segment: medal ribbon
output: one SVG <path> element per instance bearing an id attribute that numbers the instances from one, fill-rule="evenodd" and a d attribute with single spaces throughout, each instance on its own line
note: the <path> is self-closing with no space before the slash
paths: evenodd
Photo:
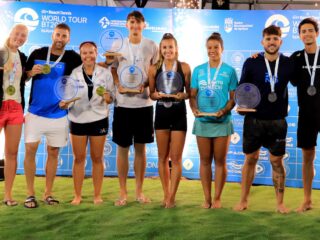
<path id="1" fill-rule="evenodd" d="M 208 61 L 207 70 L 207 74 L 208 80 L 207 78 L 208 87 L 211 86 L 209 87 L 213 87 L 213 84 L 216 82 L 218 74 L 222 65 L 222 60 L 220 60 L 218 67 L 217 67 L 213 78 L 211 82 L 211 73 L 210 68 L 210 64 Z"/>
<path id="2" fill-rule="evenodd" d="M 315 76 L 316 71 L 316 67 L 318 59 L 319 51 L 319 47 L 317 47 L 314 60 L 312 69 L 312 73 L 311 71 L 309 62 L 307 53 L 305 52 L 307 51 L 304 51 L 304 55 L 308 71 L 310 76 L 311 76 L 311 80 L 310 85 L 313 86 L 314 86 Z"/>
<path id="3" fill-rule="evenodd" d="M 278 77 L 278 73 L 279 63 L 280 56 L 279 54 L 276 60 L 276 63 L 274 73 L 274 75 L 272 75 L 272 74 L 269 62 L 265 56 L 264 58 L 267 69 L 270 81 L 271 93 L 275 92 L 275 84 Z"/>
<path id="4" fill-rule="evenodd" d="M 52 68 L 54 68 L 61 60 L 65 52 L 64 50 L 62 53 L 56 61 L 52 64 L 50 64 L 50 63 L 51 47 L 48 47 L 48 49 L 46 63 L 48 65 Z"/>
<path id="5" fill-rule="evenodd" d="M 14 82 L 15 75 L 17 70 L 18 60 L 18 52 L 17 52 L 14 59 L 14 65 L 12 70 L 9 75 L 9 86 L 12 86 Z"/>
<path id="6" fill-rule="evenodd" d="M 129 38 L 127 38 L 129 50 L 129 53 L 130 59 L 133 65 L 136 65 L 136 61 L 139 55 L 140 51 L 141 44 L 143 39 L 142 38 L 140 42 L 136 53 L 138 54 L 134 55 L 133 53 L 133 50 L 131 44 L 129 40 Z"/>

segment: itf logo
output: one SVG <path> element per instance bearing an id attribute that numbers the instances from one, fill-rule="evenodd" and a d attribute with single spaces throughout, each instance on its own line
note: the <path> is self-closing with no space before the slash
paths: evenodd
<path id="1" fill-rule="evenodd" d="M 284 16 L 280 14 L 276 14 L 271 16 L 266 20 L 265 27 L 267 27 L 271 25 L 275 25 L 281 28 L 283 38 L 286 37 L 290 30 L 290 23 L 288 19 Z"/>
<path id="2" fill-rule="evenodd" d="M 187 170 L 191 170 L 193 167 L 193 163 L 190 159 L 186 159 L 183 163 L 183 167 Z"/>
<path id="3" fill-rule="evenodd" d="M 17 24 L 21 23 L 27 26 L 29 30 L 30 31 L 34 31 L 38 25 L 39 23 L 39 19 L 38 15 L 33 9 L 29 8 L 21 8 L 15 13 L 14 18 L 14 22 Z"/>
<path id="4" fill-rule="evenodd" d="M 101 27 L 105 29 L 106 28 L 110 25 L 110 22 L 107 17 L 104 17 L 100 19 L 99 22 L 101 25 Z"/>
<path id="5" fill-rule="evenodd" d="M 237 132 L 233 132 L 235 133 L 231 135 L 231 140 L 232 144 L 237 144 L 240 140 L 241 139 L 239 134 Z"/>
<path id="6" fill-rule="evenodd" d="M 231 18 L 225 18 L 224 23 L 224 28 L 225 32 L 230 33 L 233 29 L 233 19 Z"/>

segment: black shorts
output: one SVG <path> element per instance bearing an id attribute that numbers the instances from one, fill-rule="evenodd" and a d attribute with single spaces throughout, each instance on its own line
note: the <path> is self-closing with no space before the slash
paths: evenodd
<path id="1" fill-rule="evenodd" d="M 315 146 L 317 146 L 317 138 L 319 130 L 320 130 L 316 118 L 310 114 L 305 113 L 304 111 L 300 109 L 299 112 L 298 124 L 297 133 L 297 147 L 302 148 L 311 148 Z"/>
<path id="2" fill-rule="evenodd" d="M 156 107 L 155 116 L 155 130 L 161 130 L 182 131 L 187 131 L 187 119 L 185 103 L 183 102 L 179 102 L 181 103 L 174 103 L 170 108 L 166 108 L 163 104 L 162 106 L 161 103 L 157 103 Z"/>
<path id="3" fill-rule="evenodd" d="M 135 143 L 142 143 L 140 144 L 150 143 L 154 141 L 153 116 L 153 106 L 148 107 L 138 108 L 132 108 L 114 107 L 113 126 L 113 134 L 112 141 L 118 145 L 122 147 L 127 147 Z"/>
<path id="4" fill-rule="evenodd" d="M 258 150 L 262 146 L 268 149 L 270 153 L 276 156 L 281 156 L 285 154 L 286 139 L 287 131 L 287 123 L 285 119 L 273 120 L 265 120 L 257 119 L 251 116 L 246 116 L 244 121 L 243 134 L 243 152 L 247 154 L 253 153 Z"/>
<path id="5" fill-rule="evenodd" d="M 101 120 L 96 121 L 88 123 L 77 123 L 70 121 L 69 125 L 70 129 L 70 133 L 73 135 L 84 136 L 100 136 L 107 135 L 108 131 L 109 124 L 109 120 L 108 117 Z"/>

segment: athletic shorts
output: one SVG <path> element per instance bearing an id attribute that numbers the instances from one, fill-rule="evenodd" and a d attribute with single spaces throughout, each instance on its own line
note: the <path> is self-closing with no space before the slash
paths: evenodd
<path id="1" fill-rule="evenodd" d="M 69 125 L 70 129 L 70 133 L 73 135 L 82 136 L 102 136 L 107 135 L 108 131 L 109 121 L 108 117 L 101 120 L 96 121 L 87 123 L 77 123 L 70 121 Z"/>
<path id="2" fill-rule="evenodd" d="M 19 125 L 23 124 L 24 120 L 23 113 L 22 105 L 19 103 L 13 100 L 5 100 L 7 101 L 3 101 L 2 104 L 0 111 L 0 127 L 2 128 L 6 126 L 7 125 Z"/>
<path id="3" fill-rule="evenodd" d="M 247 154 L 253 153 L 258 150 L 262 146 L 268 149 L 270 153 L 276 156 L 281 156 L 285 154 L 286 139 L 287 131 L 287 123 L 285 119 L 273 120 L 265 120 L 257 119 L 251 116 L 246 116 L 244 121 L 243 134 L 243 152 Z"/>
<path id="4" fill-rule="evenodd" d="M 67 145 L 68 133 L 68 123 L 67 116 L 60 118 L 55 119 L 51 118 L 47 118 L 32 114 L 32 113 L 28 112 L 25 117 L 25 126 L 24 131 L 25 143 L 30 143 L 39 142 L 44 135 L 46 138 L 47 145 L 54 147 L 62 147 Z"/>
<path id="5" fill-rule="evenodd" d="M 132 108 L 114 107 L 113 126 L 113 134 L 112 141 L 118 145 L 122 147 L 128 147 L 134 143 L 142 143 L 140 144 L 150 143 L 154 141 L 153 116 L 153 106 L 148 107 L 138 108 Z"/>
<path id="6" fill-rule="evenodd" d="M 157 104 L 155 114 L 155 130 L 161 130 L 182 131 L 187 131 L 187 118 L 185 106 L 184 104 L 174 105 L 168 108 L 162 105 Z"/>
<path id="7" fill-rule="evenodd" d="M 317 119 L 313 116 L 309 116 L 313 114 L 308 114 L 304 112 L 304 111 L 300 109 L 299 112 L 298 124 L 297 133 L 297 147 L 300 148 L 311 148 L 315 146 L 317 146 L 317 139 L 318 133 L 320 129 L 318 124 L 317 123 Z"/>

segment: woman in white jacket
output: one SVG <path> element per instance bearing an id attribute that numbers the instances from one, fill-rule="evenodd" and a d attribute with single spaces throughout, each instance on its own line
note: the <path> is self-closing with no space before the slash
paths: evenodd
<path id="1" fill-rule="evenodd" d="M 113 99 L 114 84 L 110 70 L 101 67 L 96 64 L 97 54 L 97 45 L 93 42 L 83 42 L 80 46 L 80 54 L 83 64 L 72 71 L 71 78 L 79 82 L 77 95 L 80 99 L 74 102 L 70 103 L 66 101 L 60 101 L 60 108 L 69 109 L 68 113 L 68 117 L 70 121 L 70 135 L 74 159 L 73 170 L 73 175 L 75 195 L 71 205 L 80 205 L 82 198 L 81 194 L 85 170 L 86 151 L 88 140 L 90 143 L 90 154 L 92 162 L 92 174 L 94 189 L 94 204 L 101 204 L 103 201 L 101 195 L 101 191 L 104 173 L 104 158 L 103 154 L 106 137 L 108 130 L 108 125 L 109 105 Z"/>

